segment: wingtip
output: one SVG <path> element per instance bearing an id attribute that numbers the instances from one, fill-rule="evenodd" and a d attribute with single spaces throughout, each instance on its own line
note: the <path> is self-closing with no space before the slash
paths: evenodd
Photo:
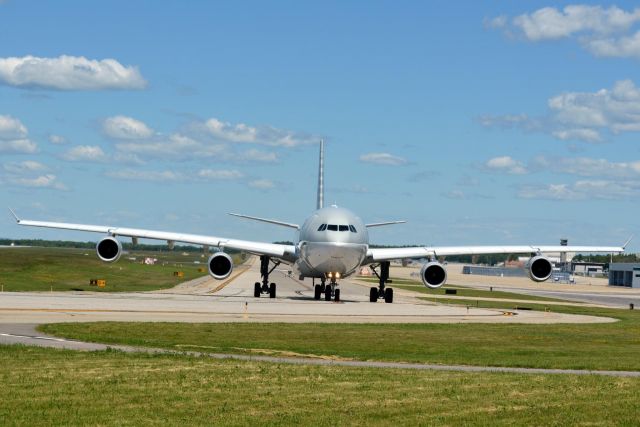
<path id="1" fill-rule="evenodd" d="M 628 245 L 632 240 L 634 236 L 635 235 L 631 235 L 627 240 L 622 246 L 623 250 L 624 248 L 625 250 Z"/>
<path id="2" fill-rule="evenodd" d="M 17 215 L 14 210 L 9 207 L 10 208 L 8 208 L 12 215 L 15 219 L 17 223 L 20 223 L 20 219 Z"/>

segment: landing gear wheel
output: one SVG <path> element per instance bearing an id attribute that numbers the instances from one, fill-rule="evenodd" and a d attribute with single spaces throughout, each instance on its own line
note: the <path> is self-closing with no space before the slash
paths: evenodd
<path id="1" fill-rule="evenodd" d="M 270 285 L 269 292 L 270 298 L 276 298 L 276 285 L 275 283 L 271 283 Z"/>
<path id="2" fill-rule="evenodd" d="M 259 282 L 255 282 L 254 287 L 254 297 L 259 298 L 261 294 L 261 285 Z"/>
<path id="3" fill-rule="evenodd" d="M 322 289 L 321 285 L 317 284 L 314 288 L 314 299 L 316 300 L 320 300 L 322 291 Z"/>
<path id="4" fill-rule="evenodd" d="M 331 288 L 330 286 L 326 286 L 325 291 L 325 301 L 330 301 L 332 295 Z"/>
<path id="5" fill-rule="evenodd" d="M 375 287 L 371 287 L 370 290 L 370 302 L 377 302 L 378 298 L 378 289 Z"/>
<path id="6" fill-rule="evenodd" d="M 340 302 L 340 289 L 336 289 L 334 292 L 334 301 L 338 302 L 339 300 Z"/>
<path id="7" fill-rule="evenodd" d="M 385 303 L 392 303 L 393 301 L 393 289 L 391 288 L 387 288 L 384 295 Z"/>

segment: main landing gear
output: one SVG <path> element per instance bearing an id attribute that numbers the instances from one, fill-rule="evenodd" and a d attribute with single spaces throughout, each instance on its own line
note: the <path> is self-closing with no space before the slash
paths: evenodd
<path id="1" fill-rule="evenodd" d="M 379 281 L 379 288 L 373 287 L 370 288 L 370 302 L 377 302 L 378 299 L 384 299 L 386 303 L 393 303 L 393 288 L 385 288 L 385 283 L 393 283 L 389 278 L 389 269 L 390 263 L 391 262 L 387 261 L 379 263 L 380 271 L 379 275 L 375 268 L 378 266 L 372 266 L 370 267 L 374 274 L 378 277 Z"/>
<path id="2" fill-rule="evenodd" d="M 262 283 L 258 282 L 255 282 L 254 287 L 254 297 L 259 298 L 263 294 L 268 294 L 270 298 L 276 298 L 276 283 L 269 283 L 269 276 L 278 265 L 280 265 L 280 261 L 272 261 L 269 256 L 263 255 L 260 258 L 260 272 L 262 279 Z M 274 266 L 269 269 L 269 262 L 273 262 Z"/>
<path id="3" fill-rule="evenodd" d="M 331 301 L 332 296 L 336 302 L 340 301 L 340 289 L 337 288 L 338 285 L 336 281 L 337 277 L 330 277 L 330 283 L 326 285 L 326 278 L 321 278 L 321 284 L 315 284 L 314 289 L 314 300 L 320 300 L 323 293 L 325 301 Z"/>

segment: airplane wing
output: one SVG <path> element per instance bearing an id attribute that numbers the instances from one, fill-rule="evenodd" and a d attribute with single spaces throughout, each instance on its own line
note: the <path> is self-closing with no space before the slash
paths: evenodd
<path id="1" fill-rule="evenodd" d="M 447 247 L 422 247 L 400 248 L 369 248 L 367 255 L 367 261 L 372 262 L 385 261 L 404 258 L 425 258 L 452 255 L 506 254 L 517 254 L 548 253 L 563 252 L 586 253 L 623 253 L 629 240 L 622 246 L 538 246 L 534 245 L 512 246 L 469 246 Z"/>
<path id="2" fill-rule="evenodd" d="M 160 240 L 165 240 L 169 242 L 178 242 L 217 247 L 221 249 L 227 248 L 244 251 L 258 255 L 266 255 L 291 262 L 297 258 L 295 246 L 223 238 L 221 237 L 198 235 L 140 229 L 94 225 L 77 224 L 27 220 L 21 219 L 12 211 L 14 217 L 19 225 L 26 226 L 82 231 L 102 233 L 114 236 Z"/>

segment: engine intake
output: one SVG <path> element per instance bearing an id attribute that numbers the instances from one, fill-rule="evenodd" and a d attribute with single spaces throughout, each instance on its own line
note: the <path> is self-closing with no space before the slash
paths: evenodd
<path id="1" fill-rule="evenodd" d="M 208 262 L 208 266 L 209 274 L 214 278 L 218 280 L 226 279 L 231 273 L 233 269 L 233 262 L 230 256 L 223 252 L 218 252 L 210 256 Z"/>
<path id="2" fill-rule="evenodd" d="M 530 259 L 527 266 L 531 280 L 538 282 L 542 282 L 547 280 L 551 276 L 553 268 L 551 261 L 547 258 L 543 256 L 538 255 Z"/>
<path id="3" fill-rule="evenodd" d="M 424 285 L 428 288 L 432 289 L 436 289 L 440 287 L 445 283 L 447 278 L 447 274 L 446 270 L 443 265 L 436 261 L 432 261 L 428 263 L 423 265 L 420 275 Z"/>
<path id="4" fill-rule="evenodd" d="M 104 262 L 116 262 L 120 257 L 122 253 L 122 246 L 120 242 L 115 238 L 110 236 L 104 238 L 97 243 L 96 248 L 96 252 L 99 259 Z"/>

